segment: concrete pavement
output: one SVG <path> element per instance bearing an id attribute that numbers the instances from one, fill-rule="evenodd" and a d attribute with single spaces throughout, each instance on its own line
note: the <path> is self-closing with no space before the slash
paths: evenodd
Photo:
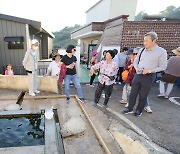
<path id="1" fill-rule="evenodd" d="M 123 115 L 122 112 L 125 108 L 124 109 L 124 104 L 120 104 L 119 101 L 121 98 L 123 85 L 115 85 L 113 91 L 112 96 L 110 100 L 108 105 L 110 109 L 119 113 L 128 119 L 144 132 L 153 142 L 173 153 L 180 154 L 180 121 L 180 106 L 175 104 L 174 104 L 167 99 L 160 99 L 156 97 L 159 93 L 158 88 L 158 84 L 156 83 L 155 82 L 151 89 L 149 96 L 150 101 L 150 105 L 153 111 L 153 113 L 151 114 L 144 111 L 142 116 L 138 118 L 133 115 Z M 82 87 L 85 99 L 90 100 L 88 101 L 93 102 L 94 96 L 94 94 L 96 87 L 91 87 L 85 84 L 82 84 Z M 176 87 L 174 87 L 172 92 L 170 96 L 179 97 L 180 97 L 180 89 Z M 77 94 L 75 90 L 75 88 L 71 88 L 71 93 L 73 94 Z M 103 104 L 104 97 L 103 99 L 101 96 L 100 103 L 101 104 Z"/>

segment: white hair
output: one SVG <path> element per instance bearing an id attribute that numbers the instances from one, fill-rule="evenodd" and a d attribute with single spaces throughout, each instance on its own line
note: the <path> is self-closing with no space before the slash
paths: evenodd
<path id="1" fill-rule="evenodd" d="M 156 32 L 149 32 L 145 34 L 144 37 L 149 36 L 151 36 L 152 42 L 154 40 L 158 40 L 158 37 Z"/>

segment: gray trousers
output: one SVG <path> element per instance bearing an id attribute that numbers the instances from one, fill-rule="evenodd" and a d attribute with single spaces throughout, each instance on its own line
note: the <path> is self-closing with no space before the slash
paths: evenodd
<path id="1" fill-rule="evenodd" d="M 37 91 L 38 81 L 37 71 L 36 71 L 32 73 L 28 73 L 29 89 L 29 93 L 33 93 Z"/>
<path id="2" fill-rule="evenodd" d="M 136 103 L 136 99 L 139 94 L 139 100 L 136 110 L 139 110 L 137 111 L 142 112 L 145 106 L 145 105 L 147 98 L 149 92 L 152 84 L 155 79 L 155 74 L 149 74 L 145 75 L 139 74 L 135 74 L 135 75 L 132 82 L 132 87 L 129 99 L 129 104 L 128 108 L 129 110 L 133 110 L 134 107 Z"/>

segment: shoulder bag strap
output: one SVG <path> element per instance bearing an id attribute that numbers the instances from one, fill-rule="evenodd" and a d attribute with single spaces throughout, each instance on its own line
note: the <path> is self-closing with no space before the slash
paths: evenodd
<path id="1" fill-rule="evenodd" d="M 139 56 L 138 65 L 140 61 L 140 59 L 142 54 L 145 49 L 146 48 L 143 48 Z"/>

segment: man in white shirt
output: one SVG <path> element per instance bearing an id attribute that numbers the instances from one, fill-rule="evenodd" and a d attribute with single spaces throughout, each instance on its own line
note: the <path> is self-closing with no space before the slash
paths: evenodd
<path id="1" fill-rule="evenodd" d="M 158 72 L 165 70 L 167 66 L 167 51 L 161 47 L 160 48 L 157 44 L 158 35 L 154 32 L 150 32 L 144 35 L 144 48 L 139 52 L 134 61 L 134 68 L 136 69 L 136 73 L 133 79 L 131 92 L 130 95 L 128 108 L 122 112 L 125 114 L 133 113 L 133 109 L 136 103 L 136 99 L 139 94 L 139 102 L 136 108 L 135 115 L 136 116 L 138 117 L 142 115 L 142 112 L 145 106 L 146 100 L 152 84 L 155 79 L 155 73 Z"/>

